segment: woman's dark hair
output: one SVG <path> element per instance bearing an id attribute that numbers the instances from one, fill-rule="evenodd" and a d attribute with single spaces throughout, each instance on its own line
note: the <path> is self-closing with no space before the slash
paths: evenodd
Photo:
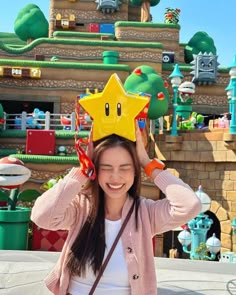
<path id="1" fill-rule="evenodd" d="M 105 250 L 105 206 L 104 193 L 98 183 L 97 177 L 94 181 L 90 182 L 91 200 L 91 211 L 81 230 L 78 234 L 71 248 L 67 264 L 70 273 L 81 276 L 85 276 L 86 272 L 86 266 L 91 266 L 95 275 L 98 273 L 103 261 Z M 128 192 L 129 196 L 134 199 L 135 205 L 136 230 L 138 226 L 137 217 L 140 200 L 141 178 L 141 169 L 136 150 L 135 143 L 116 135 L 111 135 L 94 143 L 93 161 L 95 168 L 97 174 L 98 172 L 99 163 L 102 153 L 107 149 L 117 147 L 117 146 L 122 147 L 128 151 L 132 159 L 134 167 L 134 181 Z"/>

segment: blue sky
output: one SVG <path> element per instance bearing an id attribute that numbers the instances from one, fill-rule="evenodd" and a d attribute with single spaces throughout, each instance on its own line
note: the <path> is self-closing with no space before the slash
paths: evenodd
<path id="1" fill-rule="evenodd" d="M 157 6 L 151 8 L 151 12 L 154 22 L 164 22 L 164 17 L 165 9 L 168 7 L 181 9 L 179 20 L 179 23 L 181 27 L 180 36 L 180 42 L 187 43 L 194 34 L 198 31 L 203 31 L 209 34 L 213 39 L 217 48 L 218 60 L 220 62 L 220 66 L 229 66 L 233 59 L 235 53 L 236 55 L 236 0 L 175 0 L 161 0 Z M 14 32 L 14 22 L 19 10 L 23 8 L 26 4 L 32 3 L 38 5 L 48 19 L 49 13 L 49 0 L 34 0 L 30 1 L 24 0 L 13 0 L 4 2 L 4 5 L 1 5 L 0 16 L 0 32 Z"/>

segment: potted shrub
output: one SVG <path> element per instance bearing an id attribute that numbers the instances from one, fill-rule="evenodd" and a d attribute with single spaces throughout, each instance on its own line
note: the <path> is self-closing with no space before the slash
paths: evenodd
<path id="1" fill-rule="evenodd" d="M 192 112 L 192 106 L 193 100 L 191 97 L 191 95 L 195 93 L 195 87 L 194 83 L 187 81 L 185 82 L 184 82 L 179 86 L 178 91 L 179 94 L 177 98 L 177 106 L 176 111 L 178 116 L 182 118 L 183 120 L 187 120 Z"/>
<path id="2" fill-rule="evenodd" d="M 176 111 L 179 117 L 180 117 L 185 120 L 187 120 L 190 116 L 192 112 L 192 102 L 193 102 L 192 98 L 189 98 L 184 101 L 179 97 L 177 99 L 177 106 Z"/>
<path id="3" fill-rule="evenodd" d="M 31 202 L 37 198 L 40 194 L 37 190 L 31 189 L 20 191 L 20 186 L 29 179 L 31 173 L 29 169 L 25 167 L 23 162 L 18 159 L 9 156 L 1 159 L 0 162 L 0 202 L 6 202 L 6 206 L 0 207 L 0 250 L 26 250 L 28 245 L 28 233 L 31 210 L 30 207 L 19 206 L 19 202 Z"/>

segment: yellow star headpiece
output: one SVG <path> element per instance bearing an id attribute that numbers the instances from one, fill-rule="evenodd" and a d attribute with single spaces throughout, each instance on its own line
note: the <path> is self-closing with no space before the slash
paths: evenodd
<path id="1" fill-rule="evenodd" d="M 93 141 L 103 138 L 112 134 L 116 134 L 132 141 L 136 141 L 135 132 L 135 118 L 144 108 L 148 104 L 150 97 L 126 92 L 117 74 L 113 74 L 110 78 L 102 92 L 83 97 L 79 100 L 79 104 L 83 107 L 85 111 L 89 113 L 93 120 Z"/>

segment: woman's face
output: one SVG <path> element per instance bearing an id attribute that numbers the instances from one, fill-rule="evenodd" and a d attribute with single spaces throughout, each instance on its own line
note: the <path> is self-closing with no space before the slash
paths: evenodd
<path id="1" fill-rule="evenodd" d="M 106 150 L 101 154 L 99 163 L 98 174 L 98 182 L 100 186 L 103 190 L 105 194 L 105 197 L 116 198 L 127 198 L 127 192 L 133 184 L 134 180 L 134 174 L 135 176 L 133 161 L 128 151 L 122 147 L 114 147 Z"/>

